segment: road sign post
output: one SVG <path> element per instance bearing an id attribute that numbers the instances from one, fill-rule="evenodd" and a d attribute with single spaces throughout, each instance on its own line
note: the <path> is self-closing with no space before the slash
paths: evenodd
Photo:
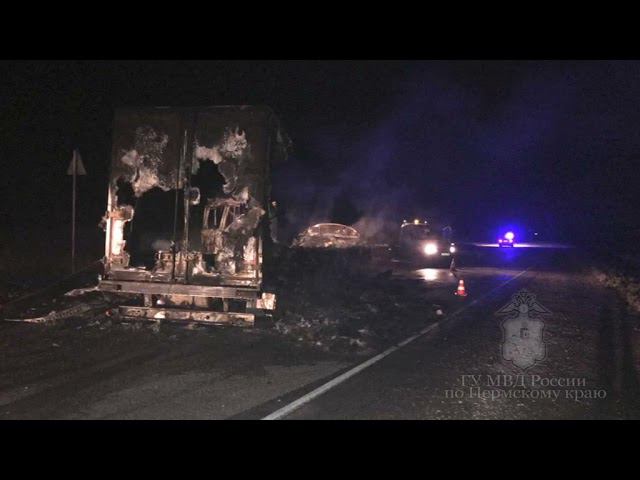
<path id="1" fill-rule="evenodd" d="M 75 273 L 75 260 L 76 216 L 76 179 L 77 175 L 86 175 L 86 171 L 83 164 L 79 151 L 74 149 L 71 162 L 66 173 L 72 176 L 72 209 L 71 242 L 71 273 Z"/>

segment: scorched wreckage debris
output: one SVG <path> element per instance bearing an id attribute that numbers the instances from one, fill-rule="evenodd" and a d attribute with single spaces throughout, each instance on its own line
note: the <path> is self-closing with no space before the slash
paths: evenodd
<path id="1" fill-rule="evenodd" d="M 270 197 L 270 164 L 286 158 L 290 143 L 273 112 L 267 107 L 231 107 L 122 109 L 116 112 L 111 175 L 109 184 L 107 211 L 102 221 L 106 234 L 104 263 L 105 272 L 98 289 L 142 296 L 145 305 L 120 306 L 121 315 L 151 319 L 161 318 L 218 323 L 252 324 L 256 313 L 275 307 L 275 295 L 264 290 L 263 263 L 270 258 L 272 243 L 268 221 L 273 215 Z"/>
<path id="2" fill-rule="evenodd" d="M 312 248 L 344 248 L 353 247 L 361 245 L 360 233 L 352 227 L 340 224 L 330 223 L 322 223 L 311 226 L 299 234 L 293 242 L 293 246 Z"/>

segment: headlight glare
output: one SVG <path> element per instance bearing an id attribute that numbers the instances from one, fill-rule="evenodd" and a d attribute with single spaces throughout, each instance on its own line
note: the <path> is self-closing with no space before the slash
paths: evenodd
<path id="1" fill-rule="evenodd" d="M 438 253 L 438 249 L 437 244 L 433 243 L 426 243 L 424 247 L 424 253 L 427 255 L 433 255 Z"/>

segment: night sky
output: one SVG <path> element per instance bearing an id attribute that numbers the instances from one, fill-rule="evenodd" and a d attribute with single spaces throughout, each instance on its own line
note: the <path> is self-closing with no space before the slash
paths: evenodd
<path id="1" fill-rule="evenodd" d="M 80 220 L 85 225 L 97 224 L 105 209 L 113 111 L 118 106 L 174 105 L 267 104 L 278 113 L 295 146 L 288 162 L 274 170 L 274 195 L 286 211 L 287 226 L 292 232 L 310 222 L 335 220 L 350 223 L 362 218 L 381 218 L 399 222 L 406 217 L 423 216 L 452 224 L 460 235 L 475 239 L 486 238 L 506 224 L 541 230 L 550 238 L 581 242 L 593 237 L 638 235 L 640 221 L 636 211 L 640 198 L 640 62 L 634 61 L 401 61 L 307 61 L 61 62 L 0 62 L 0 150 L 5 228 L 28 230 L 32 225 L 51 226 L 69 221 L 70 178 L 65 175 L 73 147 L 79 148 L 89 175 L 79 180 Z"/>

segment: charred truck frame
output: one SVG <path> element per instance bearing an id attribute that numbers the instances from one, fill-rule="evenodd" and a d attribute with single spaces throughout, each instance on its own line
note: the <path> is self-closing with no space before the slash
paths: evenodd
<path id="1" fill-rule="evenodd" d="M 119 314 L 125 317 L 153 320 L 162 319 L 251 326 L 257 316 L 275 308 L 275 293 L 265 291 L 264 263 L 269 259 L 272 247 L 269 220 L 272 216 L 270 196 L 270 165 L 285 158 L 290 144 L 273 112 L 267 107 L 225 106 L 198 108 L 129 108 L 116 110 L 107 210 L 102 222 L 106 235 L 105 241 L 104 272 L 99 281 L 99 290 L 129 294 L 135 300 L 119 307 Z"/>

